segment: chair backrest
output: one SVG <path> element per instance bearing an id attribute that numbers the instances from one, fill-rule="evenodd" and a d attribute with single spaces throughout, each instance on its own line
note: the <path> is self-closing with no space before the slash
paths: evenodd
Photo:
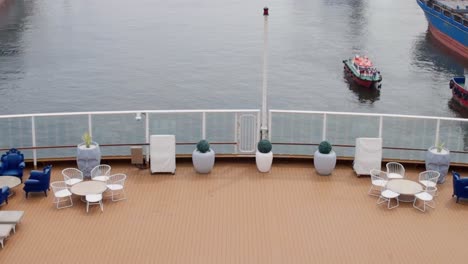
<path id="1" fill-rule="evenodd" d="M 428 187 L 430 186 L 426 187 L 425 192 L 429 194 L 433 197 L 435 197 L 437 190 L 437 188 L 435 187 Z"/>
<path id="2" fill-rule="evenodd" d="M 120 173 L 116 174 L 114 174 L 109 177 L 108 184 L 117 184 L 123 186 L 124 186 L 126 178 L 127 178 L 126 174 Z"/>
<path id="3" fill-rule="evenodd" d="M 110 176 L 111 166 L 104 164 L 102 164 L 95 167 L 91 170 L 91 178 L 93 178 L 97 176 Z"/>
<path id="4" fill-rule="evenodd" d="M 387 173 L 378 169 L 371 169 L 370 172 L 371 180 L 373 183 L 378 180 L 383 180 L 387 181 L 388 180 Z"/>
<path id="5" fill-rule="evenodd" d="M 452 171 L 452 174 L 453 178 L 452 176 L 453 182 L 453 189 L 456 190 L 456 183 L 460 178 L 460 177 L 459 173 L 458 173 L 454 171 Z"/>
<path id="6" fill-rule="evenodd" d="M 397 162 L 388 162 L 386 165 L 387 173 L 395 173 L 399 174 L 404 177 L 405 177 L 405 170 L 403 165 Z"/>
<path id="7" fill-rule="evenodd" d="M 62 174 L 64 177 L 65 181 L 70 179 L 72 178 L 83 179 L 83 173 L 79 170 L 75 168 L 67 168 L 62 170 Z"/>
<path id="8" fill-rule="evenodd" d="M 54 182 L 53 182 L 49 185 L 51 186 L 54 193 L 55 194 L 56 194 L 60 191 L 67 189 L 68 189 L 68 188 L 65 182 L 63 181 L 56 181 Z"/>
<path id="9" fill-rule="evenodd" d="M 465 178 L 461 178 L 460 174 L 454 171 L 452 171 L 453 179 L 453 190 L 455 195 L 463 197 L 468 198 L 468 180 L 465 176 Z"/>
<path id="10" fill-rule="evenodd" d="M 52 165 L 47 165 L 43 168 L 43 172 L 44 176 L 42 179 L 43 183 L 47 185 L 48 187 L 50 184 L 51 173 Z"/>
<path id="11" fill-rule="evenodd" d="M 14 148 L 12 148 L 4 154 L 1 156 L 2 168 L 4 170 L 17 168 L 21 162 L 24 162 L 24 156 L 21 152 Z"/>
<path id="12" fill-rule="evenodd" d="M 430 181 L 436 183 L 437 183 L 439 176 L 440 178 L 440 173 L 437 171 L 431 170 L 427 170 L 429 171 L 424 171 L 419 174 L 419 181 Z"/>

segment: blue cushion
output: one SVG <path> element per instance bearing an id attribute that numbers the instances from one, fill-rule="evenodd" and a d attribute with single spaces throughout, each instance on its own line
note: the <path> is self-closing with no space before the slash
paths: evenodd
<path id="1" fill-rule="evenodd" d="M 39 180 L 33 179 L 29 179 L 25 181 L 25 185 L 30 185 L 39 184 L 40 182 Z"/>
<path id="2" fill-rule="evenodd" d="M 457 181 L 459 182 L 463 185 L 464 185 L 468 184 L 468 178 L 462 178 Z"/>
<path id="3" fill-rule="evenodd" d="M 3 186 L 2 189 L 3 190 L 0 192 L 5 193 L 9 192 L 9 187 L 7 186 Z"/>

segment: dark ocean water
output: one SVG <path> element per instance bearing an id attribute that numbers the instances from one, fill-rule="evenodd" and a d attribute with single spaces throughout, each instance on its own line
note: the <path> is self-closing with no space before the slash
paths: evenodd
<path id="1" fill-rule="evenodd" d="M 260 108 L 261 98 L 264 18 L 261 13 L 266 1 L 229 0 L 225 1 L 205 0 L 132 0 L 80 0 L 10 0 L 0 10 L 0 114 L 76 111 L 157 109 L 231 109 Z M 346 111 L 444 116 L 459 116 L 458 111 L 451 106 L 448 83 L 452 76 L 464 74 L 468 64 L 439 45 L 429 34 L 423 12 L 413 0 L 281 0 L 268 3 L 270 8 L 268 42 L 268 95 L 269 109 Z M 383 86 L 380 92 L 362 89 L 347 82 L 344 78 L 342 60 L 355 54 L 368 55 L 383 74 Z"/>

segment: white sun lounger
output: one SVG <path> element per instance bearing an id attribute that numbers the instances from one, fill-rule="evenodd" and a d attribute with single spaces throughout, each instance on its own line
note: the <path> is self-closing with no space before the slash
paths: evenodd
<path id="1" fill-rule="evenodd" d="M 356 138 L 355 157 L 353 165 L 353 168 L 358 176 L 363 175 L 370 175 L 370 171 L 373 169 L 381 170 L 382 154 L 382 138 Z"/>
<path id="2" fill-rule="evenodd" d="M 151 135 L 150 140 L 150 167 L 151 173 L 161 173 L 168 172 L 174 174 L 176 169 L 176 163 L 175 159 L 176 153 L 176 140 L 174 135 Z"/>
<path id="3" fill-rule="evenodd" d="M 24 211 L 9 211 L 5 210 L 7 211 L 0 211 L 0 224 L 9 224 L 13 225 L 13 231 L 16 232 L 16 224 L 18 224 L 22 219 L 24 215 Z"/>
<path id="4" fill-rule="evenodd" d="M 14 225 L 10 224 L 0 224 L 0 243 L 3 249 L 4 247 L 4 241 L 10 234 L 12 230 L 13 228 L 14 230 Z"/>

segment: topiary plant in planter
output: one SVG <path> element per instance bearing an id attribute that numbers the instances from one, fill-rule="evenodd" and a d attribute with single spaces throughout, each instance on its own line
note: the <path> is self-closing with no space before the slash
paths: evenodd
<path id="1" fill-rule="evenodd" d="M 77 163 L 78 169 L 82 171 L 84 177 L 90 177 L 90 173 L 92 169 L 96 166 L 100 164 L 101 158 L 101 154 L 100 149 L 98 143 L 92 141 L 92 138 L 89 132 L 85 132 L 82 138 L 83 142 L 77 146 Z"/>
<path id="2" fill-rule="evenodd" d="M 272 145 L 270 141 L 266 139 L 262 139 L 264 140 L 259 141 L 257 145 L 256 157 L 256 161 L 257 169 L 261 172 L 268 172 L 271 170 L 272 160 L 273 160 Z"/>
<path id="3" fill-rule="evenodd" d="M 327 141 L 322 141 L 319 145 L 317 150 L 315 151 L 314 156 L 314 166 L 316 170 L 316 172 L 320 175 L 330 175 L 335 167 L 336 165 L 336 154 L 332 149 L 332 145 Z"/>
<path id="4" fill-rule="evenodd" d="M 195 149 L 192 154 L 192 160 L 194 167 L 195 170 L 199 173 L 210 173 L 214 165 L 215 159 L 215 153 L 210 147 L 210 143 L 206 140 L 200 140 L 197 144 Z"/>
<path id="5" fill-rule="evenodd" d="M 434 146 L 430 147 L 426 152 L 425 163 L 426 170 L 434 170 L 439 172 L 440 176 L 437 183 L 441 184 L 444 183 L 447 175 L 450 164 L 450 151 L 444 147 L 444 143 L 439 143 Z"/>

